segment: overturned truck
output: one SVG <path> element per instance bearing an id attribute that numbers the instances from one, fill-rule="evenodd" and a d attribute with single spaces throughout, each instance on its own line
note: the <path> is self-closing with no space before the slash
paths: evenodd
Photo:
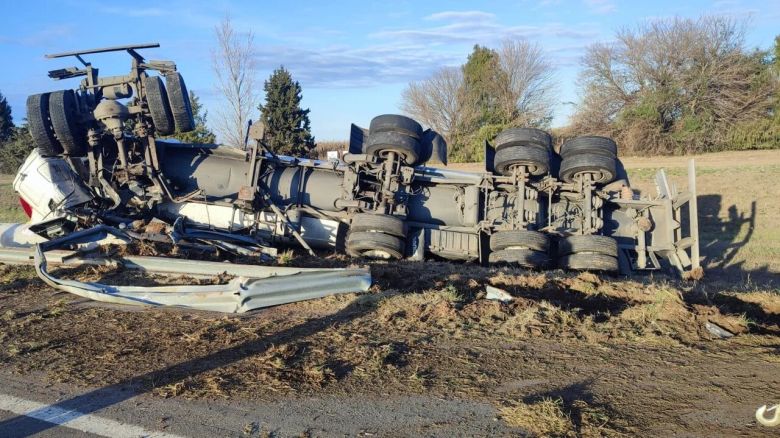
<path id="1" fill-rule="evenodd" d="M 555 152 L 550 134 L 537 129 L 513 128 L 501 132 L 491 143 L 485 142 L 485 171 L 476 173 L 446 170 L 447 146 L 442 136 L 401 115 L 379 115 L 365 129 L 351 125 L 349 151 L 336 161 L 320 161 L 275 155 L 265 144 L 263 129 L 258 123 L 250 128 L 251 146 L 246 150 L 218 145 L 188 144 L 162 137 L 195 128 L 186 85 L 174 62 L 145 60 L 137 51 L 155 44 L 62 53 L 48 57 L 75 56 L 84 66 L 50 71 L 54 80 L 83 77 L 79 88 L 31 95 L 27 102 L 28 126 L 37 146 L 20 169 L 13 184 L 37 234 L 51 239 L 100 224 L 134 232 L 140 238 L 209 241 L 222 247 L 271 253 L 275 243 L 301 244 L 305 249 L 331 247 L 355 257 L 422 260 L 427 257 L 512 265 L 536 269 L 561 268 L 625 273 L 670 268 L 682 274 L 699 269 L 694 166 L 690 164 L 688 191 L 678 192 L 662 171 L 656 175 L 657 196 L 639 198 L 632 189 L 618 157 L 616 144 L 608 138 L 592 136 L 572 138 Z M 82 56 L 109 51 L 125 51 L 131 55 L 131 69 L 128 75 L 103 77 Z M 169 225 L 158 229 L 156 238 L 148 225 L 161 220 Z"/>

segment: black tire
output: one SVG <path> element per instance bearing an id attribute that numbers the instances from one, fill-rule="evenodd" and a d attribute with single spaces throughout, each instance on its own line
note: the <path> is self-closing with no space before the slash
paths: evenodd
<path id="1" fill-rule="evenodd" d="M 398 153 L 406 164 L 412 166 L 418 162 L 420 154 L 420 146 L 418 140 L 405 134 L 398 132 L 379 132 L 369 134 L 368 142 L 366 146 L 365 153 L 371 155 L 380 155 L 390 151 Z"/>
<path id="2" fill-rule="evenodd" d="M 28 128 L 35 145 L 42 156 L 55 156 L 60 155 L 63 151 L 62 146 L 56 138 L 52 127 L 49 113 L 50 99 L 50 93 L 43 93 L 28 96 L 26 104 L 28 124 Z"/>
<path id="3" fill-rule="evenodd" d="M 352 231 L 347 237 L 346 248 L 347 253 L 354 257 L 362 257 L 380 259 L 403 259 L 405 242 L 398 237 L 383 233 L 377 232 L 356 232 Z"/>
<path id="4" fill-rule="evenodd" d="M 494 158 L 494 168 L 497 173 L 503 175 L 507 175 L 511 174 L 511 167 L 515 165 L 525 165 L 529 173 L 536 176 L 548 173 L 549 169 L 549 151 L 540 147 L 531 145 L 525 145 L 523 146 L 516 146 L 506 147 L 500 150 L 496 151 Z"/>
<path id="5" fill-rule="evenodd" d="M 79 117 L 78 104 L 75 94 L 72 90 L 63 90 L 50 93 L 49 102 L 49 112 L 53 130 L 66 155 L 77 157 L 85 156 L 87 150 L 86 143 L 87 140 L 84 132 L 78 124 L 78 115 Z"/>
<path id="6" fill-rule="evenodd" d="M 363 213 L 354 214 L 349 231 L 356 232 L 380 232 L 403 238 L 406 237 L 406 228 L 403 220 L 394 216 L 381 214 Z"/>
<path id="7" fill-rule="evenodd" d="M 598 235 L 574 235 L 561 239 L 558 243 L 558 255 L 561 256 L 578 253 L 599 254 L 615 257 L 618 255 L 618 248 L 617 241 L 611 237 Z"/>
<path id="8" fill-rule="evenodd" d="M 175 131 L 175 127 L 167 93 L 162 81 L 158 76 L 148 76 L 143 79 L 143 85 L 146 92 L 147 104 L 156 132 L 161 135 L 172 135 Z"/>
<path id="9" fill-rule="evenodd" d="M 572 254 L 559 259 L 559 266 L 565 269 L 587 271 L 596 271 L 615 272 L 619 270 L 618 261 L 616 257 L 600 254 L 578 253 L 580 254 Z"/>
<path id="10" fill-rule="evenodd" d="M 397 132 L 405 134 L 418 140 L 422 139 L 423 131 L 422 126 L 417 122 L 411 118 L 400 115 L 390 114 L 384 114 L 373 118 L 369 126 L 369 133 L 371 134 L 383 132 Z"/>
<path id="11" fill-rule="evenodd" d="M 195 126 L 189 95 L 184 80 L 180 73 L 174 72 L 165 76 L 165 83 L 169 102 L 176 132 L 184 133 L 192 131 Z"/>
<path id="12" fill-rule="evenodd" d="M 616 158 L 595 154 L 586 154 L 584 153 L 567 156 L 562 161 L 559 173 L 560 179 L 568 183 L 572 182 L 577 174 L 588 173 L 593 174 L 593 182 L 600 184 L 605 184 L 614 180 L 616 173 Z"/>
<path id="13" fill-rule="evenodd" d="M 550 135 L 546 132 L 538 129 L 530 128 L 509 128 L 498 134 L 493 142 L 496 150 L 500 150 L 506 147 L 528 145 L 538 146 L 546 150 L 551 149 L 552 139 Z"/>
<path id="14" fill-rule="evenodd" d="M 566 157 L 578 154 L 592 154 L 608 156 L 613 158 L 617 156 L 617 145 L 612 139 L 599 136 L 582 136 L 571 139 L 562 145 L 560 155 Z"/>
<path id="15" fill-rule="evenodd" d="M 489 254 L 489 263 L 494 264 L 506 264 L 517 265 L 529 268 L 542 269 L 548 266 L 550 261 L 546 253 L 527 249 L 506 249 L 492 252 Z"/>
<path id="16" fill-rule="evenodd" d="M 507 249 L 516 249 L 523 248 L 536 251 L 547 252 L 549 249 L 549 239 L 545 234 L 537 231 L 523 230 L 512 230 L 510 231 L 498 231 L 490 236 L 490 250 L 497 251 Z"/>

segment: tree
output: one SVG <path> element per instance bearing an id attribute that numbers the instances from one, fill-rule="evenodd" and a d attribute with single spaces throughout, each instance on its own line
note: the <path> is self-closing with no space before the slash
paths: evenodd
<path id="1" fill-rule="evenodd" d="M 306 156 L 315 145 L 310 129 L 309 110 L 300 108 L 302 90 L 300 84 L 292 78 L 291 74 L 282 66 L 274 71 L 264 85 L 264 89 L 266 94 L 265 105 L 260 104 L 261 119 L 265 126 L 265 141 L 274 152 L 294 156 Z"/>
<path id="2" fill-rule="evenodd" d="M 766 67 L 765 78 L 757 82 L 761 83 L 765 80 L 774 85 L 774 93 L 771 99 L 771 104 L 765 116 L 754 120 L 746 120 L 736 125 L 733 129 L 729 130 L 728 145 L 734 149 L 780 149 L 780 35 L 774 39 L 774 49 L 767 53 L 764 60 Z"/>
<path id="3" fill-rule="evenodd" d="M 467 61 L 462 67 L 464 82 L 464 96 L 466 103 L 475 111 L 469 111 L 472 120 L 466 120 L 465 123 L 480 126 L 505 122 L 506 116 L 503 112 L 500 96 L 503 88 L 507 83 L 507 79 L 500 67 L 499 53 L 486 47 L 475 45 L 472 52 L 468 57 Z"/>
<path id="4" fill-rule="evenodd" d="M 584 70 L 580 80 L 583 91 L 582 102 L 572 118 L 572 130 L 578 134 L 593 133 L 615 137 L 624 150 L 642 154 L 665 153 L 690 153 L 729 149 L 734 128 L 769 115 L 776 82 L 767 72 L 766 53 L 746 51 L 744 47 L 745 23 L 722 17 L 705 17 L 697 20 L 679 18 L 654 21 L 638 27 L 618 32 L 615 43 L 589 46 L 583 61 Z"/>
<path id="5" fill-rule="evenodd" d="M 183 142 L 188 143 L 210 144 L 216 142 L 216 136 L 207 126 L 207 120 L 208 112 L 203 107 L 198 98 L 193 91 L 189 90 L 189 95 L 195 126 L 192 131 L 185 133 L 180 133 L 178 132 L 171 136 L 171 138 L 176 138 Z"/>
<path id="6" fill-rule="evenodd" d="M 257 99 L 257 93 L 255 79 L 254 37 L 252 32 L 241 34 L 234 29 L 230 18 L 226 17 L 215 29 L 215 34 L 217 41 L 217 47 L 212 53 L 212 64 L 217 80 L 216 90 L 225 98 L 225 105 L 217 111 L 217 117 L 216 128 L 224 143 L 236 147 L 246 148 L 246 131 L 251 112 L 255 107 Z"/>
<path id="7" fill-rule="evenodd" d="M 554 70 L 551 64 L 539 46 L 523 40 L 515 41 L 505 39 L 498 51 L 499 64 L 505 84 L 501 84 L 498 90 L 503 113 L 513 126 L 538 127 L 547 127 L 552 119 L 556 96 L 554 89 L 553 74 Z"/>
<path id="8" fill-rule="evenodd" d="M 0 173 L 12 174 L 15 173 L 34 147 L 34 144 L 29 132 L 26 127 L 15 127 L 11 129 L 11 133 L 5 141 L 0 142 Z"/>
<path id="9" fill-rule="evenodd" d="M 402 95 L 402 107 L 403 111 L 442 135 L 447 142 L 452 142 L 456 134 L 456 130 L 464 116 L 462 105 L 464 98 L 460 95 L 464 90 L 462 69 L 458 67 L 445 67 L 438 70 L 430 77 L 421 81 L 410 83 Z"/>
<path id="10" fill-rule="evenodd" d="M 0 141 L 7 141 L 14 131 L 14 126 L 12 115 L 12 110 L 5 97 L 0 92 Z"/>
<path id="11" fill-rule="evenodd" d="M 454 161 L 473 161 L 482 159 L 485 140 L 492 140 L 499 132 L 509 127 L 547 127 L 552 119 L 552 111 L 555 103 L 552 83 L 552 67 L 539 47 L 524 41 L 507 41 L 497 50 L 475 45 L 465 64 L 458 68 L 450 67 L 438 70 L 430 78 L 409 84 L 402 94 L 402 107 L 405 112 L 444 136 L 449 146 L 450 159 Z"/>

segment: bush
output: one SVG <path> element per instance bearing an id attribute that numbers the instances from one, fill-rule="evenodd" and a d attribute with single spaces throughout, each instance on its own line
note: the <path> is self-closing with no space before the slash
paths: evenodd
<path id="1" fill-rule="evenodd" d="M 35 147 L 29 133 L 26 128 L 14 128 L 13 132 L 7 141 L 0 143 L 0 173 L 11 174 L 15 174 L 30 152 Z"/>
<path id="2" fill-rule="evenodd" d="M 745 23 L 721 17 L 705 17 L 695 20 L 678 18 L 653 21 L 634 29 L 626 29 L 617 33 L 615 43 L 591 45 L 583 59 L 582 82 L 584 86 L 582 103 L 573 116 L 569 131 L 578 135 L 593 134 L 613 137 L 618 143 L 622 152 L 641 155 L 703 153 L 734 149 L 780 148 L 776 118 L 780 93 L 777 68 L 780 39 L 776 40 L 775 56 L 768 52 L 746 49 L 744 42 Z"/>

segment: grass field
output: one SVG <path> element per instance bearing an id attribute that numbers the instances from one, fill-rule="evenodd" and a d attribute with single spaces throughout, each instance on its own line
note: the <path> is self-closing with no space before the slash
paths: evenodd
<path id="1" fill-rule="evenodd" d="M 9 175 L 0 175 L 0 222 L 23 222 L 27 220 L 27 218 L 24 214 L 19 203 L 18 197 L 11 187 L 13 180 L 13 176 Z"/>
<path id="2" fill-rule="evenodd" d="M 240 316 L 155 308 L 138 311 L 102 305 L 57 292 L 38 280 L 32 267 L 0 266 L 0 365 L 7 371 L 81 388 L 132 385 L 138 393 L 167 398 L 218 400 L 256 400 L 292 403 L 313 398 L 332 401 L 334 410 L 345 397 L 381 398 L 390 418 L 402 411 L 405 397 L 427 397 L 426 409 L 416 412 L 414 421 L 367 427 L 366 435 L 615 436 L 766 436 L 752 416 L 759 405 L 777 402 L 780 379 L 780 290 L 776 281 L 780 272 L 780 185 L 780 155 L 775 153 L 745 152 L 697 157 L 702 246 L 707 273 L 702 281 L 682 282 L 670 277 L 603 278 L 587 273 L 543 272 L 441 262 L 370 262 L 374 284 L 369 294 L 351 294 L 286 305 Z M 654 190 L 650 179 L 659 165 L 665 166 L 672 178 L 684 184 L 685 158 L 640 159 L 626 158 L 633 186 L 647 194 Z M 444 399 L 450 403 L 487 402 L 495 411 L 488 427 L 470 418 L 449 422 L 436 422 Z M 60 270 L 61 275 L 86 281 L 132 284 L 169 281 L 162 278 L 143 278 L 107 267 Z M 315 260 L 296 250 L 288 264 L 333 267 L 356 263 L 340 254 L 326 254 Z M 302 435 L 312 426 L 335 434 L 339 428 L 318 415 L 319 420 L 300 419 Z M 514 298 L 506 304 L 484 299 L 487 285 L 506 289 Z M 4 187 L 1 200 L 10 215 L 18 214 L 13 193 Z M 706 328 L 714 323 L 735 336 L 723 340 Z M 479 165 L 455 165 L 459 168 L 478 170 Z"/>

